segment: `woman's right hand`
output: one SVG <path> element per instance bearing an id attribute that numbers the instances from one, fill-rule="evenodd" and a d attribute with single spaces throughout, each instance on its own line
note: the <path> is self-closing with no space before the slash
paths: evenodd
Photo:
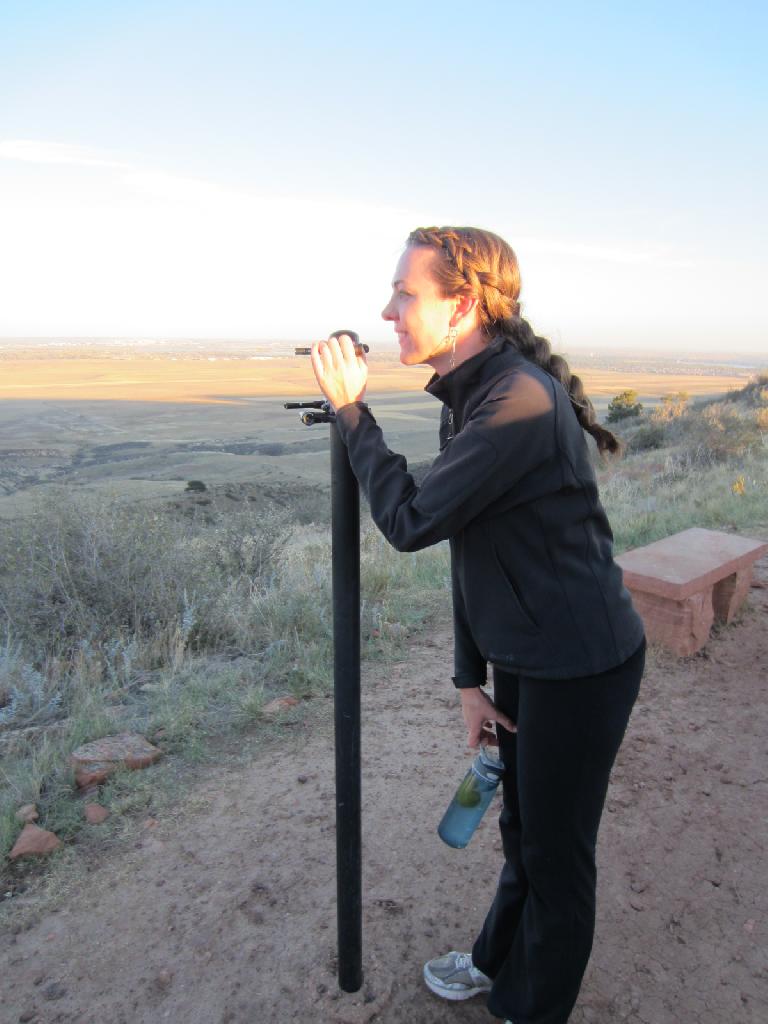
<path id="1" fill-rule="evenodd" d="M 335 411 L 348 404 L 360 401 L 364 398 L 368 374 L 367 362 L 363 353 L 357 354 L 351 338 L 347 335 L 342 335 L 338 338 L 333 337 L 328 340 L 313 344 L 311 352 L 311 362 L 318 384 Z"/>
<path id="2" fill-rule="evenodd" d="M 462 713 L 468 732 L 467 740 L 469 747 L 474 749 L 481 745 L 497 745 L 498 739 L 492 727 L 494 723 L 498 723 L 508 731 L 513 733 L 517 731 L 516 724 L 505 714 L 498 709 L 480 686 L 460 689 Z"/>

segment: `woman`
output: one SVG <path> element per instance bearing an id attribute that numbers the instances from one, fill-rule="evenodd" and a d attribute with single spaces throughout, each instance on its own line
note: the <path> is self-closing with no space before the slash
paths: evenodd
<path id="1" fill-rule="evenodd" d="M 565 1024 L 574 1005 L 591 949 L 595 914 L 595 844 L 610 772 L 637 695 L 644 665 L 644 630 L 612 558 L 612 534 L 600 501 L 584 435 L 589 431 L 601 451 L 617 451 L 617 438 L 598 424 L 579 380 L 519 315 L 520 278 L 515 253 L 501 238 L 477 228 L 423 228 L 412 232 L 396 269 L 392 295 L 382 314 L 395 328 L 403 364 L 429 364 L 435 372 L 425 389 L 443 403 L 439 454 L 419 488 L 408 473 L 405 458 L 388 450 L 379 427 L 363 402 L 368 368 L 347 337 L 313 346 L 312 361 L 317 380 L 337 414 L 337 424 L 377 525 L 397 550 L 412 551 L 449 538 L 451 551 L 455 670 L 470 746 L 497 741 L 506 767 L 500 823 L 505 859 L 495 898 L 471 953 L 451 952 L 425 964 L 424 979 L 434 993 L 455 1001 L 487 991 L 489 1011 L 516 1024 Z M 484 690 L 489 663 L 493 670 L 494 700 Z"/>

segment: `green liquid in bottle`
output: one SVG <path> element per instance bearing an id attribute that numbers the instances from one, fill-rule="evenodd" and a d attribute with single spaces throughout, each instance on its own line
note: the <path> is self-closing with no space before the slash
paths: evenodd
<path id="1" fill-rule="evenodd" d="M 456 799 L 459 805 L 466 808 L 476 807 L 481 802 L 481 795 L 477 788 L 474 775 L 468 775 L 461 783 L 456 793 Z"/>

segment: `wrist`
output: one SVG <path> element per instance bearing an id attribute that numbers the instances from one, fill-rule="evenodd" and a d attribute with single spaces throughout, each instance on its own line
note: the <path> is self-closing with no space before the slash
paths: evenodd
<path id="1" fill-rule="evenodd" d="M 488 700 L 487 695 L 480 685 L 472 687 L 462 687 L 459 691 L 462 702 L 471 702 L 479 700 Z"/>

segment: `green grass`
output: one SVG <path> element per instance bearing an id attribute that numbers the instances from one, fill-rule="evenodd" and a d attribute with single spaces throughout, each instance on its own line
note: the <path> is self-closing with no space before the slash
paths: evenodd
<path id="1" fill-rule="evenodd" d="M 671 402 L 623 428 L 629 454 L 600 473 L 601 495 L 613 528 L 618 551 L 642 545 L 692 526 L 743 531 L 768 523 L 768 430 L 763 424 L 768 406 L 767 378 L 761 374 L 739 392 L 732 393 L 725 401 L 703 401 L 693 405 Z"/>
<path id="2" fill-rule="evenodd" d="M 750 527 L 768 524 L 768 459 L 764 456 L 753 455 L 731 462 L 704 467 L 692 472 L 681 472 L 650 457 L 630 457 L 623 464 L 606 472 L 601 482 L 601 496 L 612 526 L 616 552 L 646 544 L 692 526 L 749 532 Z M 735 493 L 733 488 L 741 476 L 744 483 L 744 493 Z"/>

